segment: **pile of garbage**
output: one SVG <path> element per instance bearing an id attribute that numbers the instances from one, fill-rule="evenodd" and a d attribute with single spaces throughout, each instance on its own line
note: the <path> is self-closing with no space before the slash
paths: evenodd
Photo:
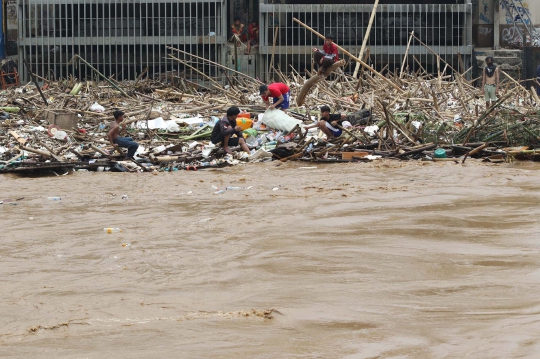
<path id="1" fill-rule="evenodd" d="M 362 69 L 358 79 L 339 71 L 306 91 L 306 85 L 317 72 L 308 70 L 302 75 L 297 72 L 287 76 L 274 68 L 275 80 L 287 83 L 291 89 L 292 104 L 302 93 L 302 105 L 292 105 L 287 114 L 279 110 L 265 110 L 257 89 L 262 82 L 230 69 L 222 68 L 229 73 L 227 85 L 215 83 L 211 89 L 181 77 L 165 82 L 140 78 L 136 81 L 120 82 L 107 78 L 99 82 L 80 82 L 74 79 L 52 82 L 42 78 L 44 85 L 39 88 L 32 83 L 16 88 L 8 88 L 0 93 L 0 173 L 24 173 L 32 171 L 120 171 L 124 172 L 189 170 L 229 166 L 249 162 L 278 160 L 283 161 L 296 160 L 318 162 L 370 161 L 382 158 L 435 160 L 464 160 L 468 157 L 480 157 L 493 162 L 503 161 L 510 157 L 537 159 L 535 149 L 540 141 L 540 113 L 537 106 L 540 102 L 533 89 L 528 90 L 502 72 L 500 99 L 487 108 L 480 90 L 462 73 L 445 69 L 434 77 L 422 71 L 382 75 L 372 69 Z M 248 154 L 235 147 L 231 155 L 209 141 L 212 128 L 230 106 L 238 106 L 243 111 L 237 120 L 252 153 Z M 117 150 L 109 143 L 107 136 L 116 108 L 126 113 L 127 134 L 140 144 L 133 160 L 124 161 L 125 153 Z M 307 131 L 303 129 L 320 118 L 320 105 L 329 105 L 333 111 L 347 115 L 341 137 L 328 139 L 317 127 Z"/>

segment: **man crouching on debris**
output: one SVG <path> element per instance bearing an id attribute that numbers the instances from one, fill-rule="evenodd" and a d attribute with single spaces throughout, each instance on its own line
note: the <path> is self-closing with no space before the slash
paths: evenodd
<path id="1" fill-rule="evenodd" d="M 316 123 L 309 126 L 303 127 L 306 131 L 312 128 L 318 128 L 326 134 L 328 139 L 338 138 L 342 134 L 342 130 L 336 126 L 341 126 L 346 116 L 339 114 L 330 114 L 330 107 L 325 105 L 320 108 L 321 114 L 321 119 Z"/>
<path id="2" fill-rule="evenodd" d="M 113 113 L 115 120 L 111 125 L 111 129 L 108 133 L 108 138 L 110 142 L 117 151 L 119 147 L 128 148 L 128 152 L 124 160 L 133 159 L 134 156 L 139 146 L 139 144 L 130 137 L 119 137 L 121 131 L 125 131 L 126 126 L 123 122 L 125 113 L 119 110 L 115 110 Z"/>
<path id="3" fill-rule="evenodd" d="M 319 75 L 323 75 L 323 73 L 326 77 L 328 74 L 328 69 L 334 64 L 335 54 L 327 54 L 323 51 L 320 50 L 316 48 L 313 48 L 314 54 L 313 58 L 315 63 L 319 66 L 317 74 Z"/>
<path id="4" fill-rule="evenodd" d="M 497 101 L 497 95 L 499 84 L 499 70 L 493 63 L 493 56 L 489 56 L 485 58 L 486 66 L 483 72 L 482 91 L 484 92 L 486 104 L 486 109 L 488 109 L 493 103 Z"/>
<path id="5" fill-rule="evenodd" d="M 251 154 L 242 134 L 242 128 L 236 125 L 236 118 L 240 113 L 240 109 L 235 106 L 228 108 L 225 116 L 215 124 L 211 136 L 212 143 L 217 144 L 221 143 L 224 151 L 231 154 L 232 152 L 229 146 L 236 146 L 240 145 L 243 151 Z M 232 137 L 235 133 L 237 137 Z"/>
<path id="6" fill-rule="evenodd" d="M 276 82 L 269 85 L 264 84 L 259 87 L 260 93 L 262 98 L 266 105 L 266 108 L 278 108 L 286 113 L 290 105 L 290 88 L 285 84 L 280 82 Z M 271 106 L 269 101 L 269 97 L 273 97 L 273 103 Z"/>

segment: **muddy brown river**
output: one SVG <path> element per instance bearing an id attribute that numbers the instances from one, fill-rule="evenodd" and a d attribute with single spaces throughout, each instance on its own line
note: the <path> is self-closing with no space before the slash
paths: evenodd
<path id="1" fill-rule="evenodd" d="M 540 354 L 540 195 L 539 166 L 529 163 L 493 165 L 468 160 L 466 164 L 414 162 L 386 162 L 359 164 L 264 163 L 217 170 L 150 174 L 76 173 L 65 176 L 26 177 L 2 176 L 0 183 L 0 294 L 0 358 L 364 358 L 538 358 Z M 222 189 L 228 186 L 252 187 L 218 194 L 212 186 Z M 121 233 L 104 233 L 105 227 L 120 228 Z"/>

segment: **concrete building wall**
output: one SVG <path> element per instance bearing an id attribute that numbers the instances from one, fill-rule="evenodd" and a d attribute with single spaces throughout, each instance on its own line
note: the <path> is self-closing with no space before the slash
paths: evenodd
<path id="1" fill-rule="evenodd" d="M 504 48 L 509 47 L 517 47 L 522 40 L 520 35 L 524 34 L 527 35 L 528 33 L 524 26 L 534 26 L 540 33 L 540 1 L 534 0 L 523 1 L 515 0 L 499 0 L 498 16 L 499 28 L 499 45 Z M 529 43 L 540 47 L 540 38 L 533 36 Z M 516 28 L 516 25 L 520 30 L 519 32 Z"/>
<path id="2" fill-rule="evenodd" d="M 472 0 L 473 12 L 473 41 L 475 46 L 480 47 L 492 47 L 494 43 L 494 38 L 495 4 L 498 0 Z"/>
<path id="3" fill-rule="evenodd" d="M 6 15 L 5 13 L 6 31 L 5 37 L 6 47 L 6 53 L 8 56 L 16 54 L 17 50 L 18 27 L 17 4 L 17 0 L 6 0 L 5 3 Z"/>

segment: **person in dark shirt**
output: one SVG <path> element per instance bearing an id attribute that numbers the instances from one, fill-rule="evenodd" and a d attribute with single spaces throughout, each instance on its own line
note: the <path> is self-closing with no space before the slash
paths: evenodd
<path id="1" fill-rule="evenodd" d="M 240 108 L 233 106 L 227 110 L 227 114 L 215 124 L 211 136 L 211 142 L 214 144 L 221 144 L 224 150 L 228 153 L 233 153 L 228 146 L 240 146 L 244 152 L 251 153 L 244 139 L 241 127 L 236 125 L 236 119 L 240 112 Z M 232 137 L 235 133 L 237 137 Z"/>
<path id="2" fill-rule="evenodd" d="M 328 139 L 338 138 L 342 133 L 342 129 L 341 129 L 336 126 L 341 126 L 346 116 L 339 114 L 330 114 L 330 107 L 325 105 L 320 108 L 321 114 L 321 119 L 316 123 L 312 125 L 304 127 L 305 130 L 308 130 L 312 128 L 318 128 L 326 134 Z"/>

